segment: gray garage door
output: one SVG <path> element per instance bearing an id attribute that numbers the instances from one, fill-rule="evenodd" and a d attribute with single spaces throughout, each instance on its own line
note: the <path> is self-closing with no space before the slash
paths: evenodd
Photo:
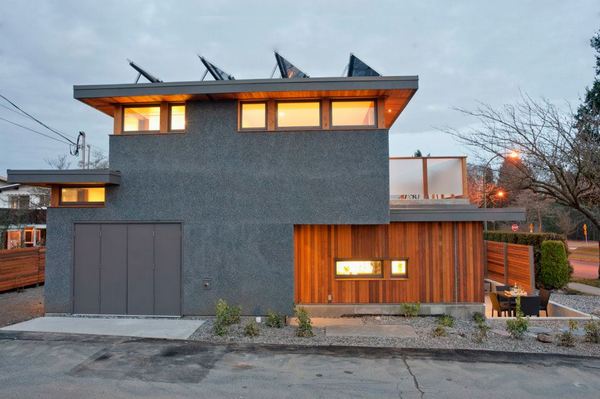
<path id="1" fill-rule="evenodd" d="M 123 224 L 109 223 L 92 224 L 88 223 L 77 223 L 75 227 L 74 258 L 74 299 L 73 312 L 81 314 L 175 315 L 181 315 L 181 225 L 173 223 L 157 224 L 127 223 Z"/>

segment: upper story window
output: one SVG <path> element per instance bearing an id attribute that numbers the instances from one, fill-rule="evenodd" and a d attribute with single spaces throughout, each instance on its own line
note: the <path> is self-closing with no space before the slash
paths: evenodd
<path id="1" fill-rule="evenodd" d="M 253 102 L 249 103 L 241 103 L 240 116 L 241 120 L 240 127 L 242 129 L 266 129 L 266 112 L 267 104 L 264 102 Z"/>
<path id="2" fill-rule="evenodd" d="M 123 119 L 123 131 L 127 132 L 160 131 L 160 121 L 161 117 L 160 106 L 129 106 L 124 108 Z"/>
<path id="3" fill-rule="evenodd" d="M 105 203 L 105 187 L 61 187 L 60 196 L 60 205 L 100 205 Z"/>
<path id="4" fill-rule="evenodd" d="M 331 124 L 333 127 L 352 126 L 368 126 L 372 127 L 376 126 L 375 114 L 375 100 L 360 101 L 350 100 L 345 100 L 337 101 L 335 100 L 331 102 Z"/>
<path id="5" fill-rule="evenodd" d="M 185 122 L 186 124 L 185 115 L 185 105 L 181 104 L 182 105 L 170 105 L 169 124 L 169 131 L 180 131 L 185 130 Z"/>
<path id="6" fill-rule="evenodd" d="M 291 102 L 286 101 L 277 103 L 277 128 L 288 128 L 321 127 L 321 103 L 318 101 L 313 101 Z"/>
<path id="7" fill-rule="evenodd" d="M 28 195 L 9 195 L 9 208 L 14 209 L 29 209 L 30 205 L 30 196 Z"/>

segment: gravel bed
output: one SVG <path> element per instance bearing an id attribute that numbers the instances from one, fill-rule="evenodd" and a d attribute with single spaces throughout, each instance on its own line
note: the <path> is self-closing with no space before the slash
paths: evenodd
<path id="1" fill-rule="evenodd" d="M 14 290 L 0 294 L 0 327 L 6 326 L 31 319 L 35 317 L 43 316 L 44 310 L 43 286 L 33 287 L 22 290 Z"/>
<path id="2" fill-rule="evenodd" d="M 326 328 L 313 327 L 314 338 L 302 338 L 295 335 L 296 328 L 290 325 L 280 329 L 266 327 L 264 323 L 260 323 L 260 335 L 256 337 L 245 337 L 242 327 L 253 318 L 243 318 L 241 323 L 230 327 L 229 334 L 221 337 L 213 335 L 213 319 L 209 319 L 188 339 L 222 344 L 231 343 L 251 343 L 293 345 L 324 346 L 336 345 L 405 348 L 425 348 L 464 349 L 538 353 L 554 353 L 600 357 L 600 344 L 584 343 L 584 337 L 576 337 L 577 342 L 574 348 L 561 347 L 553 343 L 542 343 L 536 340 L 536 334 L 529 333 L 521 340 L 512 339 L 507 335 L 504 320 L 488 320 L 487 322 L 491 329 L 486 340 L 482 343 L 475 342 L 473 337 L 476 331 L 475 322 L 456 319 L 454 328 L 447 328 L 448 337 L 433 337 L 432 332 L 437 323 L 437 317 L 424 317 L 408 318 L 392 316 L 370 317 L 360 317 L 364 324 L 408 325 L 414 328 L 417 336 L 413 338 L 379 337 L 338 337 L 326 336 L 325 332 Z M 553 335 L 567 328 L 568 321 L 558 320 L 544 321 L 530 320 L 529 326 L 549 328 Z"/>
<path id="3" fill-rule="evenodd" d="M 596 313 L 594 314 L 600 315 L 600 296 L 588 295 L 571 295 L 556 293 L 553 292 L 550 299 L 552 301 L 572 308 L 589 314 Z"/>

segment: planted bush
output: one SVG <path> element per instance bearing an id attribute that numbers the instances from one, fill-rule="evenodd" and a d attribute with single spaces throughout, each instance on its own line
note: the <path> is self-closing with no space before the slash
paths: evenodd
<path id="1" fill-rule="evenodd" d="M 439 324 L 433 329 L 432 334 L 435 337 L 443 337 L 447 336 L 447 332 L 445 327 L 443 325 Z"/>
<path id="2" fill-rule="evenodd" d="M 405 303 L 401 305 L 401 314 L 403 314 L 405 318 L 406 317 L 416 317 L 419 313 L 420 307 L 420 303 Z"/>
<path id="3" fill-rule="evenodd" d="M 600 343 L 600 320 L 591 320 L 586 322 L 584 326 L 585 334 L 585 338 L 587 342 L 596 343 L 596 344 Z"/>
<path id="4" fill-rule="evenodd" d="M 284 324 L 284 316 L 276 312 L 270 310 L 267 312 L 267 316 L 265 324 L 269 327 L 272 328 L 282 328 Z"/>
<path id="5" fill-rule="evenodd" d="M 569 281 L 569 266 L 564 244 L 560 241 L 549 240 L 542 243 L 541 267 L 540 272 L 540 285 L 548 289 L 557 288 L 563 288 Z"/>
<path id="6" fill-rule="evenodd" d="M 523 317 L 523 313 L 520 306 L 520 297 L 516 297 L 516 319 L 510 319 L 506 321 L 506 329 L 512 338 L 517 339 L 522 339 L 523 336 L 528 329 L 528 319 Z"/>
<path id="7" fill-rule="evenodd" d="M 578 323 L 573 320 L 569 320 L 569 329 L 566 331 L 558 334 L 558 338 L 557 345 L 567 347 L 575 347 L 575 338 L 573 332 L 578 327 Z"/>
<path id="8" fill-rule="evenodd" d="M 260 330 L 259 326 L 256 322 L 255 320 L 250 320 L 252 321 L 248 322 L 244 328 L 244 332 L 245 336 L 254 337 L 258 336 L 260 334 Z"/>
<path id="9" fill-rule="evenodd" d="M 298 307 L 295 312 L 297 318 L 298 324 L 296 335 L 299 337 L 310 337 L 314 336 L 312 329 L 312 323 L 308 313 L 303 307 Z"/>
<path id="10" fill-rule="evenodd" d="M 479 323 L 477 323 L 477 329 L 475 333 L 474 332 L 473 340 L 478 343 L 482 343 L 483 342 L 487 339 L 489 330 L 492 329 L 485 322 Z"/>
<path id="11" fill-rule="evenodd" d="M 438 320 L 438 324 L 444 327 L 448 327 L 450 328 L 454 326 L 454 319 L 452 316 L 444 314 Z"/>
<path id="12" fill-rule="evenodd" d="M 482 313 L 478 312 L 474 312 L 472 318 L 473 316 L 473 321 L 478 324 L 485 323 L 485 317 Z"/>
<path id="13" fill-rule="evenodd" d="M 216 316 L 214 325 L 213 329 L 215 334 L 221 336 L 227 334 L 229 330 L 229 326 L 240 322 L 241 306 L 229 306 L 227 302 L 222 299 L 218 299 L 216 306 Z"/>

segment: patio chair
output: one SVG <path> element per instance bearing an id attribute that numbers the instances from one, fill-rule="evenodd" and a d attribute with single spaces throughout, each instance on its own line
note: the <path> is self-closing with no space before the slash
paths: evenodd
<path id="1" fill-rule="evenodd" d="M 497 317 L 502 317 L 503 313 L 506 312 L 509 316 L 511 311 L 510 307 L 510 303 L 507 301 L 500 302 L 498 298 L 498 294 L 495 292 L 491 292 L 489 295 L 491 303 L 492 303 L 492 317 L 494 317 L 494 311 L 496 311 L 497 315 Z"/>
<path id="2" fill-rule="evenodd" d="M 540 301 L 540 311 L 544 311 L 546 313 L 546 317 L 548 317 L 548 311 L 547 309 L 551 293 L 551 291 L 543 288 L 542 287 L 539 291 Z"/>
<path id="3" fill-rule="evenodd" d="M 495 291 L 497 292 L 501 292 L 511 290 L 512 287 L 507 285 L 499 285 L 495 286 Z"/>
<path id="4" fill-rule="evenodd" d="M 541 299 L 540 296 L 522 296 L 520 299 L 520 304 L 521 310 L 524 316 L 539 316 Z"/>

